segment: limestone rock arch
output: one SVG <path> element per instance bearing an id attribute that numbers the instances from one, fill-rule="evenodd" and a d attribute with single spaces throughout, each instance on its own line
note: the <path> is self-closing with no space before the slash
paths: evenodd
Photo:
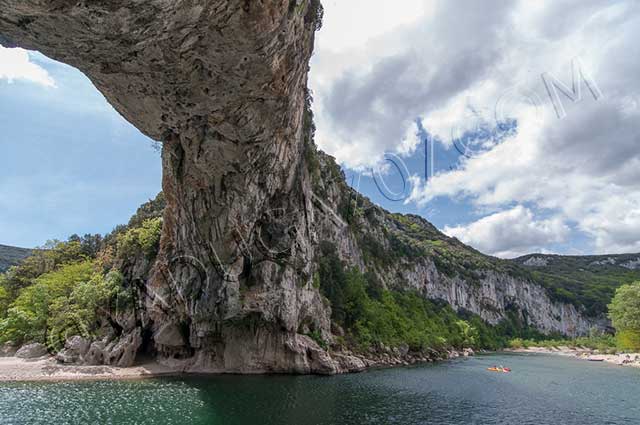
<path id="1" fill-rule="evenodd" d="M 330 338 L 329 310 L 310 283 L 314 245 L 312 241 L 313 211 L 309 179 L 303 155 L 303 118 L 308 67 L 321 8 L 318 0 L 0 0 L 0 45 L 37 50 L 54 59 L 72 65 L 85 73 L 117 111 L 147 136 L 163 142 L 163 190 L 167 201 L 160 256 L 146 285 L 148 294 L 143 323 L 151 332 L 159 355 L 189 359 L 183 366 L 195 370 L 220 371 L 332 371 L 333 365 L 325 353 L 297 332 L 304 323 Z"/>

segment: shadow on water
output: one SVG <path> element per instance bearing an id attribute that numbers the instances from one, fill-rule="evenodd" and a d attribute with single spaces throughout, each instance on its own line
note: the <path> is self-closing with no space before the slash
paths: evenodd
<path id="1" fill-rule="evenodd" d="M 189 380 L 189 386 L 197 389 L 202 403 L 202 417 L 215 418 L 222 424 L 329 424 L 396 423 L 400 424 L 423 423 L 432 419 L 432 412 L 446 412 L 450 405 L 424 389 L 424 384 L 409 383 L 415 373 L 442 366 L 424 366 L 419 368 L 376 370 L 361 374 L 330 377 L 304 376 L 293 377 L 273 376 L 197 378 Z"/>
<path id="2" fill-rule="evenodd" d="M 560 357 L 540 355 L 509 355 L 499 354 L 433 365 L 371 371 L 359 374 L 330 377 L 304 376 L 227 376 L 172 378 L 132 382 L 88 382 L 49 384 L 21 383 L 0 385 L 0 423 L 99 423 L 127 424 L 131 423 L 160 424 L 337 424 L 341 425 L 362 424 L 563 424 L 571 425 L 606 424 L 640 424 L 640 370 L 584 362 Z M 486 367 L 501 363 L 514 369 L 508 374 L 487 372 Z"/>

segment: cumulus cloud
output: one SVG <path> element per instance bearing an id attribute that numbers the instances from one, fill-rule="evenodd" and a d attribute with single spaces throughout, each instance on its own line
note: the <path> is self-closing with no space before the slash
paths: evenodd
<path id="1" fill-rule="evenodd" d="M 408 15 L 421 17 L 417 22 L 409 23 L 390 33 L 371 37 L 355 50 L 350 50 L 337 41 L 331 46 L 322 43 L 322 31 L 319 36 L 319 46 L 312 65 L 311 86 L 316 94 L 315 105 L 318 122 L 317 140 L 320 147 L 330 152 L 351 167 L 374 164 L 388 151 L 397 151 L 400 146 L 406 147 L 406 135 L 416 119 L 447 101 L 451 96 L 478 81 L 499 57 L 504 41 L 497 37 L 496 29 L 501 27 L 508 15 L 509 7 L 488 8 L 477 2 L 470 2 L 467 6 L 456 8 L 455 12 L 441 4 L 421 1 L 401 8 Z M 367 22 L 369 12 L 383 6 L 383 1 L 368 1 L 358 19 Z M 478 48 L 477 41 L 460 31 L 461 27 L 474 30 L 476 37 L 487 42 L 482 50 Z M 346 13 L 339 8 L 328 5 L 326 15 Z"/>
<path id="2" fill-rule="evenodd" d="M 55 87 L 55 81 L 45 69 L 34 63 L 30 59 L 29 54 L 26 50 L 19 48 L 5 48 L 0 45 L 0 80 L 6 79 L 10 84 L 16 80 L 24 80 L 48 87 Z"/>
<path id="3" fill-rule="evenodd" d="M 421 207 L 439 197 L 459 198 L 477 210 L 501 211 L 492 220 L 510 218 L 513 203 L 530 205 L 537 210 L 549 211 L 562 222 L 570 222 L 592 240 L 595 253 L 640 251 L 640 43 L 640 4 L 631 0 L 612 3 L 606 0 L 533 2 L 523 0 L 514 2 L 424 2 L 420 17 L 368 40 L 355 49 L 351 46 L 338 53 L 320 48 L 315 63 L 320 65 L 310 81 L 316 90 L 319 144 L 350 168 L 377 161 L 387 151 L 409 154 L 418 142 L 411 137 L 416 117 L 430 134 L 450 150 L 458 137 L 485 129 L 487 122 L 495 131 L 504 119 L 512 120 L 515 130 L 497 143 L 484 143 L 482 150 L 468 157 L 461 157 L 457 168 L 442 171 L 427 182 L 415 176 L 410 201 Z M 465 236 L 492 253 L 519 252 L 520 246 L 495 245 Z M 567 116 L 558 116 L 556 107 L 546 88 L 557 91 Z M 597 86 L 596 99 L 584 79 L 589 75 Z M 518 209 L 519 217 L 541 223 Z M 572 63 L 575 67 L 576 84 L 572 86 Z M 565 87 L 556 88 L 550 81 L 561 81 Z M 582 89 L 582 99 L 577 101 L 577 87 Z"/>
<path id="4" fill-rule="evenodd" d="M 503 258 L 512 258 L 533 252 L 541 252 L 546 251 L 545 247 L 550 244 L 564 242 L 570 231 L 569 227 L 558 217 L 544 220 L 536 220 L 531 210 L 520 205 L 511 209 L 491 214 L 465 226 L 445 227 L 444 232 L 448 235 L 457 238 L 463 242 L 473 246 L 483 252 Z"/>

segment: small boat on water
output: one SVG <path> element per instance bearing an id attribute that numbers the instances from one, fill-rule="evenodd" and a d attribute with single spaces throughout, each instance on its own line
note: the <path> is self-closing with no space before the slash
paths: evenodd
<path id="1" fill-rule="evenodd" d="M 593 362 L 603 362 L 604 360 L 605 359 L 597 358 L 589 358 L 586 360 Z"/>
<path id="2" fill-rule="evenodd" d="M 488 371 L 495 372 L 507 373 L 511 372 L 511 370 L 510 368 L 500 367 L 494 367 L 496 366 L 487 368 Z"/>

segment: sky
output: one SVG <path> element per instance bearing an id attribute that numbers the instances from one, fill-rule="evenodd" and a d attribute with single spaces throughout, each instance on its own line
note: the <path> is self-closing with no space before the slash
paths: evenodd
<path id="1" fill-rule="evenodd" d="M 152 142 L 126 121 L 114 110 L 86 77 L 75 69 L 48 59 L 40 54 L 0 47 L 0 177 L 0 244 L 25 247 L 42 246 L 48 240 L 66 240 L 71 234 L 108 233 L 118 224 L 127 223 L 140 204 L 156 196 L 160 190 L 161 174 L 160 155 L 153 148 Z"/>
<path id="2" fill-rule="evenodd" d="M 317 37 L 309 81 L 313 94 L 318 146 L 338 160 L 350 184 L 387 210 L 422 215 L 446 233 L 488 254 L 508 258 L 530 253 L 588 254 L 640 252 L 640 43 L 640 3 L 633 1 L 520 1 L 324 0 L 325 22 Z M 0 243 L 31 247 L 53 238 L 63 239 L 73 233 L 104 233 L 127 220 L 139 205 L 160 191 L 160 159 L 149 140 L 118 115 L 80 72 L 33 52 L 0 48 L 0 223 Z"/>

